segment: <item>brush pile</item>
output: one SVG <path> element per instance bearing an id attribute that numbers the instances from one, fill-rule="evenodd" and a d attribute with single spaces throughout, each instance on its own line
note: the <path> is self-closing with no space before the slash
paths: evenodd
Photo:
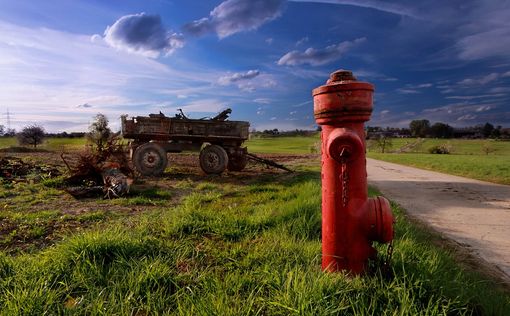
<path id="1" fill-rule="evenodd" d="M 100 147 L 88 146 L 86 150 L 79 154 L 75 162 L 70 164 L 62 153 L 61 157 L 72 175 L 65 180 L 68 186 L 65 190 L 76 198 L 95 197 L 102 194 L 104 198 L 114 198 L 122 196 L 129 192 L 129 187 L 134 177 L 134 171 L 130 166 L 125 146 L 121 145 L 118 135 L 113 135 Z"/>

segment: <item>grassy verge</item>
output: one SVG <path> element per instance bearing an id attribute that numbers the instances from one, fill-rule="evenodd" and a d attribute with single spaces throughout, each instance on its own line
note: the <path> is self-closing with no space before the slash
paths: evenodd
<path id="1" fill-rule="evenodd" d="M 493 150 L 489 157 L 496 155 L 510 156 L 510 142 L 506 141 L 489 139 L 486 140 L 482 139 L 440 139 L 426 138 L 418 145 L 409 149 L 409 153 L 428 153 L 428 149 L 435 146 L 446 145 L 449 147 L 452 153 L 462 155 L 485 155 L 484 148 L 485 146 L 489 146 Z M 415 138 L 395 138 L 391 140 L 392 144 L 392 150 L 397 150 L 405 145 L 414 143 L 418 140 Z"/>
<path id="2" fill-rule="evenodd" d="M 37 146 L 38 149 L 48 150 L 52 151 L 71 150 L 75 150 L 82 149 L 86 143 L 86 138 L 46 138 L 42 144 Z M 0 149 L 14 146 L 18 146 L 17 142 L 15 137 L 0 137 Z"/>
<path id="3" fill-rule="evenodd" d="M 460 155 L 456 154 L 448 155 L 421 154 L 417 153 L 393 154 L 385 154 L 370 152 L 367 157 L 395 163 L 402 164 L 435 171 L 486 181 L 503 184 L 510 184 L 510 169 L 509 156 L 497 155 Z"/>
<path id="4" fill-rule="evenodd" d="M 177 207 L 158 207 L 150 213 L 114 222 L 109 226 L 70 236 L 55 246 L 36 253 L 11 256 L 0 253 L 0 315 L 76 314 L 113 315 L 181 314 L 186 315 L 287 315 L 291 314 L 314 315 L 503 315 L 510 309 L 510 297 L 496 288 L 494 284 L 458 267 L 450 253 L 433 245 L 434 236 L 407 222 L 398 206 L 394 210 L 398 218 L 393 265 L 395 278 L 389 281 L 377 275 L 351 279 L 342 274 L 326 274 L 320 271 L 320 175 L 316 168 L 301 167 L 296 173 L 265 176 L 246 184 L 231 184 L 219 182 L 212 178 L 193 187 L 193 192 Z"/>
<path id="5" fill-rule="evenodd" d="M 320 152 L 320 147 L 316 146 L 320 139 L 320 135 L 318 132 L 316 136 L 310 137 L 305 137 L 301 136 L 291 137 L 253 138 L 246 142 L 246 146 L 248 147 L 248 151 L 254 153 L 267 153 L 290 154 L 306 154 Z"/>

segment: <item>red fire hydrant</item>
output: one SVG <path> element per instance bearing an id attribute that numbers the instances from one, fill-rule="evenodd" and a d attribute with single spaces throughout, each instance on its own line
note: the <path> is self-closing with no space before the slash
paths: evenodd
<path id="1" fill-rule="evenodd" d="M 365 146 L 365 138 L 364 123 L 370 119 L 372 110 L 373 84 L 357 81 L 351 71 L 339 70 L 332 74 L 326 84 L 313 90 L 315 120 L 322 128 L 321 136 L 322 146 L 322 268 L 326 271 L 334 271 L 345 270 L 354 274 L 360 274 L 366 271 L 370 259 L 375 259 L 378 253 L 372 246 L 373 241 L 384 243 L 392 241 L 394 233 L 393 228 L 394 219 L 389 203 L 384 197 L 368 198 Z"/>

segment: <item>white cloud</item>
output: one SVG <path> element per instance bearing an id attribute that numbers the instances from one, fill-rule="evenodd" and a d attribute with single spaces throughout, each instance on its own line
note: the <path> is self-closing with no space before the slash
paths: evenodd
<path id="1" fill-rule="evenodd" d="M 457 83 L 460 85 L 485 85 L 496 80 L 500 78 L 500 74 L 498 73 L 492 73 L 485 76 L 478 78 L 467 78 L 462 80 Z"/>
<path id="2" fill-rule="evenodd" d="M 226 0 L 220 4 L 211 11 L 209 16 L 192 22 L 184 26 L 185 31 L 197 36 L 206 34 L 211 32 L 215 32 L 219 38 L 224 38 L 240 32 L 254 30 L 266 23 L 275 19 L 280 16 L 286 0 Z"/>
<path id="3" fill-rule="evenodd" d="M 260 71 L 258 70 L 248 70 L 247 72 L 241 73 L 235 73 L 223 76 L 218 79 L 218 83 L 222 85 L 226 85 L 240 81 L 253 79 L 253 78 L 257 77 L 260 73 Z"/>
<path id="4" fill-rule="evenodd" d="M 272 74 L 262 73 L 258 70 L 249 70 L 245 72 L 233 73 L 229 73 L 222 76 L 216 80 L 216 83 L 221 86 L 235 85 L 242 91 L 251 93 L 260 90 L 264 90 L 274 92 L 274 88 L 277 84 L 276 78 Z"/>
<path id="5" fill-rule="evenodd" d="M 456 47 L 458 50 L 458 57 L 463 60 L 471 61 L 485 59 L 495 57 L 504 58 L 508 60 L 510 48 L 510 22 L 508 18 L 510 15 L 510 7 L 507 0 L 492 0 L 490 1 L 474 1 L 468 5 L 469 10 L 465 17 L 464 23 L 457 27 L 458 31 L 456 35 L 457 40 Z"/>
<path id="6" fill-rule="evenodd" d="M 359 38 L 352 41 L 345 41 L 335 45 L 331 45 L 323 49 L 316 49 L 311 47 L 302 52 L 297 51 L 295 50 L 287 53 L 278 60 L 277 65 L 283 65 L 294 66 L 306 64 L 314 66 L 324 65 L 339 59 L 348 51 L 354 47 L 366 41 L 365 37 Z"/>
<path id="7" fill-rule="evenodd" d="M 172 54 L 175 50 L 184 47 L 184 40 L 182 35 L 165 30 L 159 15 L 152 15 L 144 13 L 139 14 L 127 15 L 117 20 L 112 26 L 108 26 L 104 33 L 104 39 L 110 46 L 130 52 L 141 54 L 148 57 L 154 58 L 158 57 L 162 52 L 166 55 Z M 91 41 L 99 40 L 95 34 Z"/>
<path id="8" fill-rule="evenodd" d="M 403 94 L 417 94 L 422 92 L 420 91 L 415 89 L 399 88 L 397 90 L 398 93 Z"/>
<path id="9" fill-rule="evenodd" d="M 298 46 L 300 46 L 308 42 L 309 40 L 309 38 L 308 37 L 305 37 L 301 38 L 301 39 L 297 41 L 295 45 Z"/>
<path id="10" fill-rule="evenodd" d="M 343 5 L 348 5 L 367 8 L 378 10 L 384 12 L 390 13 L 398 15 L 411 17 L 416 18 L 420 18 L 418 14 L 414 10 L 410 8 L 396 3 L 392 3 L 380 1 L 368 0 L 289 0 L 295 2 L 302 2 L 321 3 Z"/>
<path id="11" fill-rule="evenodd" d="M 255 104 L 256 103 L 263 104 L 267 104 L 271 103 L 271 100 L 267 98 L 256 98 L 258 99 L 254 99 Z"/>
<path id="12" fill-rule="evenodd" d="M 488 105 L 484 105 L 486 106 L 481 106 L 476 109 L 476 112 L 483 112 L 488 111 L 492 109 L 492 107 Z"/>
<path id="13" fill-rule="evenodd" d="M 445 98 L 447 99 L 466 100 L 480 99 L 485 98 L 490 98 L 506 96 L 506 94 L 496 93 L 494 94 L 490 94 L 474 95 L 456 96 L 449 96 Z"/>
<path id="14" fill-rule="evenodd" d="M 464 115 L 463 115 L 457 118 L 457 121 L 460 121 L 473 120 L 477 118 L 477 116 L 472 114 L 466 114 Z"/>
<path id="15" fill-rule="evenodd" d="M 356 78 L 364 80 L 366 79 L 390 82 L 398 81 L 398 79 L 393 77 L 390 77 L 381 73 L 376 72 L 369 70 L 360 69 L 353 71 L 353 75 L 354 74 Z"/>
<path id="16" fill-rule="evenodd" d="M 458 41 L 457 46 L 460 51 L 459 57 L 464 60 L 477 60 L 497 56 L 507 57 L 510 49 L 510 29 L 507 24 L 506 26 L 469 35 L 464 37 Z M 510 15 L 510 10 L 506 12 Z M 487 18 L 492 19 L 489 15 Z"/>
<path id="17" fill-rule="evenodd" d="M 494 87 L 489 90 L 490 93 L 510 93 L 510 87 Z"/>

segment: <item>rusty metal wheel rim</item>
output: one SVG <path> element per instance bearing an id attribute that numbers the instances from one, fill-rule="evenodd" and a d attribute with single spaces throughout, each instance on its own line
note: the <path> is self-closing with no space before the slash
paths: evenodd
<path id="1" fill-rule="evenodd" d="M 220 163 L 220 158 L 216 153 L 210 152 L 206 155 L 205 163 L 208 168 L 215 169 L 219 167 Z"/>
<path id="2" fill-rule="evenodd" d="M 153 168 L 159 165 L 161 160 L 157 152 L 153 151 L 147 151 L 147 152 L 143 154 L 142 161 L 142 162 L 144 166 L 149 168 Z"/>

